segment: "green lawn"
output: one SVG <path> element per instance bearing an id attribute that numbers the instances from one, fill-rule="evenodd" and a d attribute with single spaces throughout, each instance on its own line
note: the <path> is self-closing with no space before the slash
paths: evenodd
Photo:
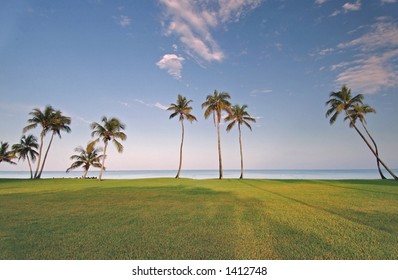
<path id="1" fill-rule="evenodd" d="M 14 180 L 0 179 L 0 259 L 279 259 L 398 259 L 398 184 L 393 181 L 370 180 L 334 181 L 304 180 L 202 180 L 179 179 L 106 180 L 101 182 L 94 180 L 68 179 Z"/>

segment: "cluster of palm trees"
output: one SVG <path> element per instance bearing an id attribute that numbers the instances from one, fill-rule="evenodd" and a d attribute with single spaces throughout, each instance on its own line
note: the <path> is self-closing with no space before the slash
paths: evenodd
<path id="1" fill-rule="evenodd" d="M 12 164 L 17 164 L 13 159 L 23 160 L 27 160 L 30 169 L 31 179 L 40 179 L 44 168 L 47 157 L 55 135 L 58 135 L 61 139 L 61 132 L 64 131 L 70 133 L 71 118 L 63 115 L 60 110 L 54 110 L 52 106 L 48 105 L 43 111 L 37 108 L 33 109 L 29 114 L 33 117 L 28 120 L 29 125 L 23 128 L 24 133 L 39 126 L 41 127 L 40 140 L 40 145 L 35 135 L 22 135 L 20 143 L 12 145 L 11 150 L 7 142 L 0 142 L 0 162 L 6 162 Z M 106 152 L 109 141 L 113 141 L 119 152 L 123 152 L 123 146 L 117 139 L 125 140 L 127 136 L 122 131 L 126 127 L 116 118 L 109 119 L 102 117 L 102 124 L 94 122 L 91 125 L 92 133 L 92 137 L 98 137 L 87 145 L 85 149 L 79 146 L 74 150 L 80 154 L 71 155 L 71 159 L 76 161 L 67 169 L 67 172 L 78 167 L 83 167 L 84 171 L 83 177 L 86 177 L 88 171 L 91 166 L 101 168 L 99 179 L 101 179 L 105 164 Z M 43 157 L 43 151 L 45 139 L 49 133 L 51 134 L 49 142 Z M 101 139 L 104 143 L 104 148 L 96 148 L 95 146 Z M 32 164 L 37 160 L 37 166 L 33 174 Z M 104 154 L 99 155 L 100 151 Z"/>
<path id="2" fill-rule="evenodd" d="M 92 137 L 98 137 L 88 143 L 85 149 L 80 146 L 74 149 L 78 154 L 73 155 L 69 158 L 76 161 L 67 169 L 67 172 L 83 166 L 84 172 L 83 178 L 86 178 L 89 168 L 92 166 L 100 169 L 99 180 L 102 180 L 103 170 L 105 170 L 105 160 L 107 156 L 106 154 L 109 142 L 112 141 L 115 145 L 119 153 L 123 152 L 124 146 L 117 140 L 119 139 L 123 141 L 127 139 L 126 134 L 121 131 L 125 129 L 125 125 L 118 119 L 113 117 L 109 119 L 105 116 L 101 119 L 102 123 L 93 122 L 90 126 L 92 130 Z M 95 145 L 101 141 L 104 143 L 104 148 L 96 148 Z"/>
<path id="3" fill-rule="evenodd" d="M 64 116 L 60 110 L 56 110 L 48 104 L 43 111 L 37 108 L 33 109 L 33 111 L 29 113 L 31 117 L 28 121 L 29 125 L 23 128 L 24 133 L 39 126 L 41 127 L 40 140 L 40 144 L 34 135 L 23 135 L 20 140 L 20 143 L 13 145 L 11 151 L 7 150 L 9 146 L 8 143 L 1 143 L 1 158 L 0 162 L 3 161 L 15 164 L 12 160 L 16 158 L 24 160 L 27 160 L 29 165 L 31 178 L 39 179 L 41 177 L 49 151 L 55 135 L 58 135 L 61 139 L 61 132 L 64 131 L 68 133 L 72 131 L 69 126 L 71 123 L 71 118 Z M 49 142 L 43 157 L 44 139 L 49 134 L 51 134 Z M 37 165 L 33 174 L 32 164 L 37 160 Z"/>
<path id="4" fill-rule="evenodd" d="M 0 142 L 0 163 L 5 162 L 16 165 L 15 159 L 28 161 L 31 178 L 37 179 L 41 178 L 47 157 L 54 138 L 57 134 L 61 139 L 61 132 L 70 133 L 71 118 L 63 115 L 60 110 L 55 110 L 49 105 L 42 111 L 36 108 L 30 113 L 31 117 L 28 121 L 29 125 L 23 128 L 24 133 L 37 127 L 41 127 L 40 142 L 33 134 L 21 136 L 20 143 L 12 145 L 11 150 L 8 142 Z M 355 129 L 376 158 L 378 170 L 382 179 L 386 179 L 380 167 L 381 164 L 393 178 L 398 180 L 398 178 L 384 162 L 380 159 L 376 143 L 366 126 L 365 114 L 377 112 L 372 107 L 364 103 L 364 96 L 360 94 L 353 96 L 350 89 L 344 84 L 340 91 L 329 93 L 329 99 L 325 104 L 329 107 L 325 116 L 330 119 L 330 124 L 334 124 L 340 114 L 345 113 L 344 121 L 349 120 L 349 126 Z M 118 152 L 123 152 L 123 146 L 119 140 L 124 141 L 127 137 L 123 131 L 126 127 L 119 119 L 103 117 L 101 123 L 93 122 L 90 126 L 92 131 L 91 136 L 95 138 L 89 142 L 85 148 L 80 146 L 75 149 L 76 154 L 69 158 L 74 161 L 66 172 L 83 166 L 85 178 L 90 167 L 100 168 L 99 180 L 101 181 L 107 155 L 108 142 L 113 142 Z M 205 120 L 212 116 L 217 131 L 218 141 L 219 179 L 223 178 L 220 130 L 221 121 L 229 122 L 226 128 L 228 132 L 237 124 L 239 134 L 241 173 L 240 178 L 243 178 L 244 170 L 243 160 L 242 125 L 251 129 L 249 122 L 257 121 L 247 111 L 247 105 L 231 105 L 230 101 L 231 97 L 228 93 L 215 90 L 213 95 L 208 95 L 202 104 Z M 195 116 L 191 114 L 192 109 L 190 105 L 192 101 L 178 94 L 176 103 L 171 103 L 167 110 L 172 112 L 170 119 L 178 116 L 182 129 L 179 159 L 179 164 L 176 178 L 179 178 L 182 166 L 184 137 L 184 119 L 192 122 L 197 120 Z M 373 145 L 371 145 L 365 135 L 357 126 L 358 119 Z M 43 151 L 45 139 L 50 134 L 50 139 L 43 156 Z M 104 146 L 99 148 L 95 147 L 98 142 L 103 142 Z M 32 165 L 37 161 L 34 173 Z"/>
<path id="5" fill-rule="evenodd" d="M 367 104 L 364 104 L 364 96 L 360 94 L 353 96 L 350 89 L 344 84 L 340 90 L 329 94 L 330 99 L 325 103 L 329 108 L 326 113 L 326 118 L 330 117 L 330 125 L 334 124 L 339 115 L 344 112 L 345 114 L 344 121 L 349 119 L 349 126 L 355 129 L 376 158 L 379 173 L 382 179 L 386 179 L 381 170 L 380 163 L 394 179 L 398 181 L 398 178 L 384 162 L 380 158 L 378 152 L 378 148 L 374 139 L 371 135 L 366 127 L 366 122 L 365 115 L 368 113 L 374 113 L 377 111 Z M 372 146 L 356 124 L 357 124 L 358 119 L 367 135 L 373 144 Z"/>
<path id="6" fill-rule="evenodd" d="M 241 173 L 240 178 L 243 179 L 243 155 L 241 131 L 241 126 L 246 125 L 251 131 L 251 127 L 248 121 L 255 122 L 255 118 L 251 117 L 247 111 L 247 105 L 242 106 L 238 105 L 231 106 L 230 100 L 231 98 L 229 94 L 225 92 L 218 92 L 216 89 L 212 95 L 208 95 L 202 105 L 202 109 L 204 109 L 204 115 L 206 119 L 211 115 L 213 116 L 213 121 L 217 129 L 218 141 L 219 178 L 219 179 L 223 179 L 222 157 L 221 150 L 220 125 L 223 118 L 222 114 L 227 112 L 227 117 L 223 119 L 230 122 L 227 127 L 227 131 L 230 131 L 238 123 L 241 163 Z M 182 164 L 182 153 L 184 138 L 184 118 L 191 122 L 196 121 L 196 117 L 191 114 L 192 108 L 190 104 L 193 100 L 188 100 L 184 96 L 178 95 L 176 103 L 172 103 L 166 110 L 173 111 L 169 118 L 173 118 L 179 115 L 179 121 L 181 121 L 182 133 L 180 149 L 180 155 L 179 166 L 176 177 L 179 178 Z"/>

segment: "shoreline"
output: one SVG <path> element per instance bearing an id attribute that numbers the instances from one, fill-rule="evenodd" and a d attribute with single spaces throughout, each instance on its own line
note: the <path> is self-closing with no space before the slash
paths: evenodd
<path id="1" fill-rule="evenodd" d="M 284 180 L 288 179 L 299 180 L 371 180 L 381 179 L 376 169 L 246 169 L 244 175 L 244 179 L 279 179 Z M 174 178 L 177 171 L 173 170 L 109 170 L 104 173 L 103 179 L 116 179 L 120 180 L 129 179 L 173 178 Z M 194 170 L 181 170 L 181 178 L 194 179 L 218 179 L 218 170 L 214 169 L 196 169 Z M 42 179 L 65 178 L 81 178 L 84 171 L 72 171 L 68 173 L 64 171 L 44 171 L 42 175 Z M 0 179 L 30 179 L 30 175 L 29 171 L 0 171 Z M 232 179 L 239 178 L 240 170 L 234 169 L 224 169 L 224 179 Z M 92 178 L 97 178 L 100 172 L 96 170 L 92 170 L 88 172 L 87 177 Z"/>

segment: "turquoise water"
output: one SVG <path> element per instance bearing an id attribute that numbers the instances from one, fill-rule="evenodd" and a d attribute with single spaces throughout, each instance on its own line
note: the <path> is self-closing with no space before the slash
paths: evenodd
<path id="1" fill-rule="evenodd" d="M 377 169 L 349 169 L 347 170 L 245 170 L 245 178 L 260 179 L 380 179 Z M 128 170 L 126 171 L 105 171 L 103 174 L 103 179 L 127 179 L 150 178 L 174 178 L 176 174 L 176 170 Z M 218 178 L 218 170 L 182 170 L 180 176 L 184 178 L 201 179 Z M 42 173 L 42 178 L 77 178 L 83 176 L 83 171 L 74 171 L 67 173 L 63 171 L 48 171 Z M 30 178 L 30 173 L 23 171 L 0 171 L 0 178 Z M 224 178 L 239 178 L 240 174 L 240 170 L 224 170 Z M 88 177 L 96 177 L 99 175 L 99 171 L 93 170 L 88 173 Z M 387 178 L 391 178 L 387 172 L 383 172 Z M 398 174 L 398 170 L 396 168 L 393 173 Z"/>

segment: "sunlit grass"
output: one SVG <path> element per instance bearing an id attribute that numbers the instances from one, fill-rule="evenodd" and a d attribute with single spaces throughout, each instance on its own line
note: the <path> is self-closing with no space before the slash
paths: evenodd
<path id="1" fill-rule="evenodd" d="M 340 181 L 292 180 L 201 180 L 179 179 L 109 180 L 105 181 L 70 179 L 20 180 L 1 179 L 0 184 L 0 259 L 395 259 L 398 255 L 398 184 L 393 181 L 366 180 Z"/>

